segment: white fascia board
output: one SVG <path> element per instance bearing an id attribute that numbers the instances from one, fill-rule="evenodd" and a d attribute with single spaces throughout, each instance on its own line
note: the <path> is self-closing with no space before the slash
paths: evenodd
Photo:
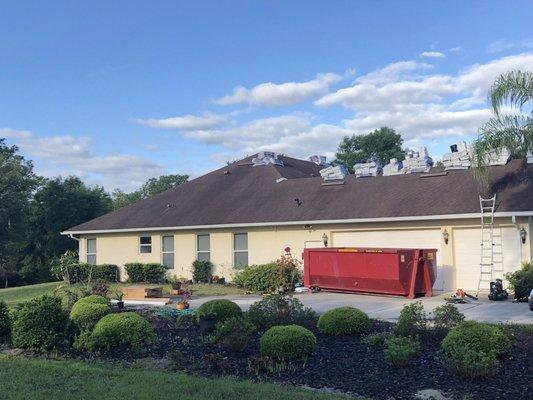
<path id="1" fill-rule="evenodd" d="M 394 217 L 366 218 L 331 220 L 288 221 L 284 222 L 269 222 L 247 223 L 220 224 L 204 225 L 178 226 L 116 229 L 94 230 L 68 231 L 61 232 L 62 235 L 94 234 L 103 233 L 125 233 L 138 232 L 171 231 L 193 230 L 208 229 L 240 228 L 251 227 L 264 227 L 287 226 L 310 225 L 343 224 L 364 223 L 387 222 L 418 221 L 428 221 L 452 219 L 462 219 L 481 218 L 481 213 L 468 213 L 466 214 L 450 214 L 440 215 L 418 216 Z M 509 217 L 533 216 L 533 211 L 519 211 L 517 212 L 498 212 L 494 213 L 494 218 Z"/>

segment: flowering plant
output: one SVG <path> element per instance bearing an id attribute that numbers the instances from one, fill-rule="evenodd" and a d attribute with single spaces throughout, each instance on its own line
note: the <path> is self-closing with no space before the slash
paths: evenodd
<path id="1" fill-rule="evenodd" d="M 301 274 L 300 272 L 301 262 L 292 255 L 290 247 L 285 247 L 285 253 L 275 262 L 280 268 L 280 275 L 282 283 L 285 289 L 290 290 L 294 289 L 295 284 L 300 280 Z"/>

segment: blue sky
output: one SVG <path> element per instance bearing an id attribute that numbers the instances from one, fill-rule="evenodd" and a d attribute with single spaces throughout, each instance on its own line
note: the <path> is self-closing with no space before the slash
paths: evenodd
<path id="1" fill-rule="evenodd" d="M 533 7 L 530 1 L 387 1 L 201 1 L 187 2 L 170 1 L 131 1 L 51 2 L 4 2 L 0 19 L 0 136 L 19 146 L 23 154 L 34 160 L 36 171 L 47 176 L 77 174 L 90 183 L 132 191 L 149 177 L 165 173 L 186 173 L 196 176 L 237 158 L 267 148 L 300 158 L 319 153 L 332 157 L 340 139 L 346 134 L 367 132 L 384 124 L 401 131 L 409 147 L 425 146 L 436 159 L 455 141 L 475 138 L 478 126 L 491 116 L 486 104 L 486 91 L 495 76 L 512 68 L 533 69 Z"/>

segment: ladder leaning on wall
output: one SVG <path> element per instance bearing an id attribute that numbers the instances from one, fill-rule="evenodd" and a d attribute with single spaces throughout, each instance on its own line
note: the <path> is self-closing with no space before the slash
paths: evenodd
<path id="1" fill-rule="evenodd" d="M 480 291 L 484 288 L 489 289 L 490 282 L 497 278 L 503 279 L 503 260 L 502 241 L 501 228 L 494 229 L 494 215 L 496 200 L 496 194 L 491 199 L 483 199 L 480 195 L 479 198 L 481 213 L 481 219 L 480 268 L 480 272 L 476 297 L 478 297 Z"/>

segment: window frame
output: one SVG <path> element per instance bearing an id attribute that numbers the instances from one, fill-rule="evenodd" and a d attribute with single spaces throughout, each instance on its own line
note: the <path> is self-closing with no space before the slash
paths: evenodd
<path id="1" fill-rule="evenodd" d="M 86 238 L 86 244 L 85 259 L 86 263 L 93 265 L 97 265 L 97 238 Z M 92 241 L 90 240 L 94 240 L 94 253 L 89 253 L 89 241 Z M 94 256 L 94 263 L 90 263 L 89 260 L 89 256 Z"/>
<path id="2" fill-rule="evenodd" d="M 196 261 L 200 261 L 199 255 L 202 254 L 207 254 L 207 259 L 201 260 L 204 261 L 211 261 L 211 252 L 210 239 L 210 235 L 209 233 L 207 234 L 196 234 Z M 200 250 L 199 247 L 199 238 L 205 236 L 207 236 L 209 240 L 209 250 Z"/>
<path id="3" fill-rule="evenodd" d="M 147 236 L 148 235 L 141 235 L 143 236 L 139 236 L 138 243 L 138 250 L 139 254 L 151 254 L 152 252 L 153 241 L 151 235 Z M 150 243 L 148 244 L 142 244 L 142 238 L 150 238 Z M 144 247 L 149 247 L 149 251 L 147 252 L 143 252 L 142 249 Z"/>
<path id="4" fill-rule="evenodd" d="M 248 236 L 248 232 L 234 232 L 233 235 L 233 267 L 236 268 L 242 268 L 248 265 L 249 263 L 249 249 Z M 236 249 L 236 237 L 239 235 L 246 235 L 246 250 Z M 247 262 L 246 265 L 237 265 L 236 260 L 236 255 L 238 254 L 242 254 L 242 253 L 246 254 L 246 258 Z"/>
<path id="5" fill-rule="evenodd" d="M 161 235 L 161 264 L 165 266 L 165 268 L 170 270 L 175 269 L 175 250 L 174 235 Z M 166 238 L 171 238 L 172 240 L 172 251 L 165 251 L 164 242 L 165 237 Z M 166 254 L 172 254 L 172 267 L 169 267 L 164 264 L 164 255 Z"/>

